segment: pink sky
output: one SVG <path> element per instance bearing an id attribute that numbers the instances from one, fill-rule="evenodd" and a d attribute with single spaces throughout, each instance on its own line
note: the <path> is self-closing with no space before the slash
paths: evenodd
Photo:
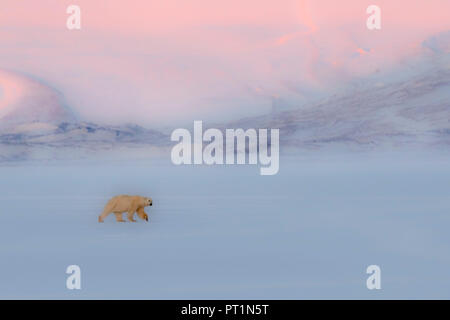
<path id="1" fill-rule="evenodd" d="M 421 43 L 430 36 L 450 29 L 450 0 L 382 0 L 376 1 L 354 0 L 341 1 L 329 0 L 247 0 L 243 1 L 197 0 L 181 1 L 119 0 L 42 0 L 30 1 L 2 0 L 0 14 L 0 36 L 2 47 L 0 54 L 0 67 L 29 73 L 56 88 L 65 95 L 68 105 L 83 117 L 95 121 L 136 121 L 157 125 L 194 119 L 219 119 L 264 113 L 270 109 L 272 96 L 280 97 L 294 105 L 300 105 L 356 77 L 391 68 L 408 58 L 422 53 Z M 68 31 L 65 27 L 66 9 L 69 4 L 78 4 L 82 11 L 82 31 Z M 366 8 L 372 4 L 380 5 L 382 12 L 382 30 L 369 32 L 366 27 Z"/>

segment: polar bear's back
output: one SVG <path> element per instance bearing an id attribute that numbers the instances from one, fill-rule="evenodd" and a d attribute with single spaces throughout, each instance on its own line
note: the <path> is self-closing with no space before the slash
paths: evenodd
<path id="1" fill-rule="evenodd" d="M 135 196 L 125 195 L 119 195 L 110 199 L 106 205 L 106 207 L 107 211 L 114 212 L 123 212 L 128 211 L 136 197 Z"/>

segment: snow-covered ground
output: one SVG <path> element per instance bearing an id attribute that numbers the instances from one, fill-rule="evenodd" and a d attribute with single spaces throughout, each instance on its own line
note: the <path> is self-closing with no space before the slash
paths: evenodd
<path id="1" fill-rule="evenodd" d="M 445 157 L 440 160 L 413 160 L 409 157 L 380 159 L 340 159 L 322 157 L 316 160 L 282 158 L 278 176 L 260 176 L 258 168 L 253 166 L 174 166 L 166 162 L 114 163 L 78 163 L 59 165 L 28 164 L 0 167 L 0 298 L 147 298 L 151 299 L 178 298 L 263 298 L 273 299 L 328 298 L 449 298 L 450 276 L 450 165 Z M 146 209 L 150 216 L 150 223 L 116 223 L 111 215 L 104 224 L 97 223 L 97 217 L 110 196 L 123 193 L 153 196 L 154 206 Z M 66 267 L 73 264 L 80 265 L 82 274 L 82 290 L 66 290 Z M 366 287 L 366 267 L 372 264 L 380 265 L 382 273 L 382 289 L 369 291 Z"/>

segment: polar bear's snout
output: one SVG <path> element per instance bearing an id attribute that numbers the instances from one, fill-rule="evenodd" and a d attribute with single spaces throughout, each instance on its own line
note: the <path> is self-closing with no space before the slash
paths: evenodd
<path id="1" fill-rule="evenodd" d="M 150 206 L 152 206 L 152 199 L 148 199 L 147 205 Z"/>

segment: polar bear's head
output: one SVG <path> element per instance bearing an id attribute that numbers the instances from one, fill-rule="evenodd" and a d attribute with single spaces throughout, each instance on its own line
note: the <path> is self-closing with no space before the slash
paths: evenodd
<path id="1" fill-rule="evenodd" d="M 145 198 L 145 206 L 152 206 L 152 199 L 150 198 Z"/>

